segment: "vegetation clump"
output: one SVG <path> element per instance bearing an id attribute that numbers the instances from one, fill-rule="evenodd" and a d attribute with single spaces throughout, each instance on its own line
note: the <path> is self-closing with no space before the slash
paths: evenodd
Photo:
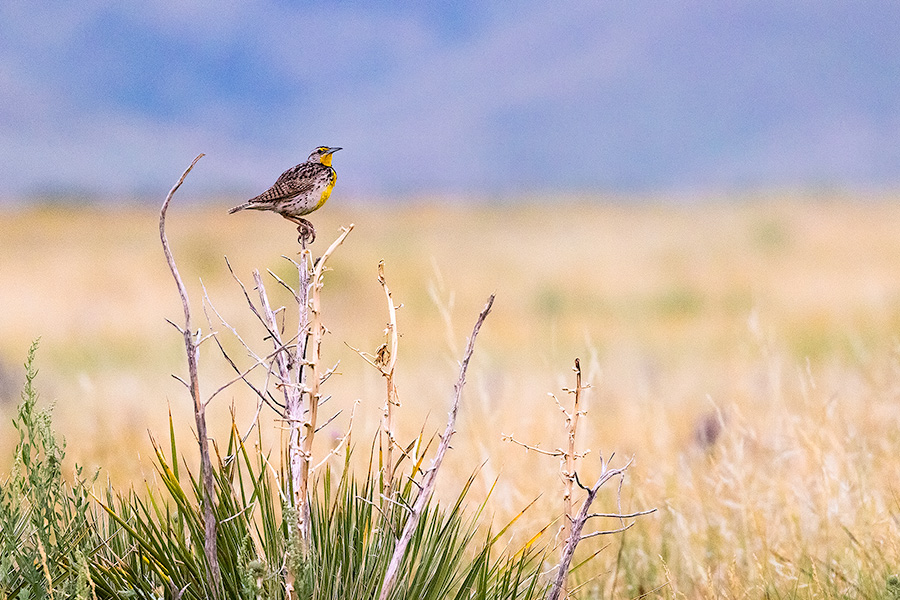
<path id="1" fill-rule="evenodd" d="M 76 466 L 73 485 L 65 483 L 62 473 L 62 463 L 65 456 L 65 444 L 57 439 L 52 429 L 50 409 L 37 410 L 38 393 L 35 384 L 38 372 L 34 358 L 39 344 L 35 341 L 28 352 L 25 368 L 26 377 L 21 402 L 13 422 L 19 438 L 15 449 L 10 473 L 0 484 L 0 598 L 42 598 L 59 594 L 87 599 L 93 592 L 93 583 L 88 568 L 88 560 L 99 540 L 88 490 L 90 484 L 82 478 L 82 470 Z"/>

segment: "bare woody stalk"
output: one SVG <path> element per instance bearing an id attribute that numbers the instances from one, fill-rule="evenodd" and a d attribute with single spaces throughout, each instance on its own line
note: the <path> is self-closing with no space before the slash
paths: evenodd
<path id="1" fill-rule="evenodd" d="M 393 552 L 380 591 L 379 600 L 387 600 L 396 584 L 400 568 L 407 548 L 424 510 L 434 490 L 437 473 L 450 444 L 451 437 L 455 431 L 455 425 L 467 368 L 474 349 L 475 340 L 480 329 L 491 309 L 495 297 L 492 293 L 478 318 L 468 342 L 460 368 L 458 380 L 454 387 L 454 397 L 449 416 L 447 426 L 443 434 L 434 459 L 425 474 L 421 488 Z"/>
<path id="2" fill-rule="evenodd" d="M 303 390 L 306 385 L 307 372 L 305 364 L 311 331 L 309 325 L 309 303 L 311 260 L 310 251 L 305 247 L 305 238 L 299 264 L 295 263 L 298 274 L 298 284 L 296 298 L 298 309 L 298 319 L 295 380 L 297 395 L 300 401 L 285 412 L 290 424 L 290 448 L 289 461 L 293 494 L 293 505 L 297 511 L 297 528 L 300 534 L 302 552 L 306 553 L 310 546 L 309 510 L 306 504 L 306 497 L 304 487 L 304 472 L 308 477 L 309 465 L 309 456 L 304 460 L 301 441 L 302 436 L 301 425 L 303 418 Z"/>
<path id="3" fill-rule="evenodd" d="M 631 464 L 631 460 L 621 468 L 610 469 L 607 461 L 600 459 L 601 475 L 593 487 L 588 488 L 579 481 L 575 461 L 584 457 L 589 451 L 578 453 L 576 445 L 577 430 L 580 419 L 585 413 L 581 408 L 583 392 L 591 386 L 583 384 L 580 360 L 576 358 L 574 366 L 576 384 L 574 389 L 563 389 L 574 396 L 572 410 L 567 410 L 557 398 L 551 394 L 560 410 L 566 417 L 567 447 L 549 451 L 520 442 L 511 435 L 504 435 L 503 439 L 544 455 L 559 457 L 561 472 L 564 483 L 564 522 L 561 529 L 561 537 L 564 541 L 560 560 L 553 583 L 545 600 L 557 600 L 561 595 L 564 599 L 569 596 L 568 577 L 575 550 L 581 541 L 588 538 L 622 532 L 634 525 L 634 521 L 625 525 L 625 520 L 652 513 L 655 509 L 628 514 L 612 513 L 589 513 L 590 507 L 601 487 L 613 477 L 622 476 Z M 622 526 L 616 529 L 599 531 L 584 534 L 583 529 L 590 518 L 614 518 L 619 520 Z M 574 493 L 577 488 L 586 491 L 587 495 L 576 515 L 574 509 Z M 618 493 L 621 494 L 621 480 Z"/>
<path id="4" fill-rule="evenodd" d="M 180 276 L 166 236 L 165 227 L 166 214 L 170 201 L 194 166 L 205 154 L 200 154 L 193 161 L 170 191 L 161 207 L 159 223 L 160 236 L 167 263 L 174 278 L 182 301 L 185 323 L 183 328 L 175 326 L 183 335 L 186 350 L 189 374 L 189 382 L 188 386 L 193 402 L 201 462 L 202 495 L 204 530 L 204 551 L 206 558 L 208 574 L 211 584 L 212 596 L 214 600 L 221 598 L 224 592 L 218 559 L 217 544 L 217 526 L 213 509 L 214 495 L 214 482 L 208 444 L 206 419 L 205 415 L 206 403 L 201 400 L 198 379 L 198 364 L 200 332 L 193 334 L 190 305 L 187 291 Z"/>
<path id="5" fill-rule="evenodd" d="M 299 430 L 302 419 L 302 391 L 298 381 L 303 377 L 297 366 L 298 351 L 285 344 L 273 310 L 272 310 L 259 270 L 254 270 L 252 274 L 259 297 L 265 326 L 275 346 L 274 359 L 278 379 L 284 398 L 284 410 L 283 417 L 288 427 L 288 454 L 289 470 L 292 481 L 291 506 L 299 513 L 303 503 L 300 486 L 300 471 L 302 464 L 299 435 Z M 301 518 L 291 520 L 286 518 L 287 526 L 290 530 L 289 539 L 298 540 L 302 552 L 305 557 L 309 547 L 304 532 Z M 296 578 L 291 561 L 288 561 L 285 585 L 287 599 L 293 598 Z M 306 302 L 301 302 L 299 292 L 295 297 L 300 315 L 300 323 L 306 322 Z M 301 332 L 296 345 L 305 347 L 308 333 Z M 301 272 L 306 271 L 305 266 L 298 268 Z"/>
<path id="6" fill-rule="evenodd" d="M 379 459 L 382 479 L 381 492 L 387 499 L 392 497 L 395 463 L 393 457 L 393 448 L 397 445 L 394 433 L 394 407 L 400 407 L 399 398 L 394 378 L 394 374 L 398 350 L 398 333 L 395 306 L 384 276 L 384 260 L 378 263 L 378 280 L 382 287 L 387 300 L 389 321 L 385 331 L 385 342 L 376 350 L 374 355 L 350 346 L 365 361 L 377 369 L 386 380 L 386 398 L 382 413 L 381 427 L 379 434 Z"/>
<path id="7" fill-rule="evenodd" d="M 393 448 L 396 443 L 394 435 L 393 408 L 400 405 L 394 375 L 398 349 L 398 336 L 395 306 L 384 276 L 384 261 L 380 261 L 378 265 L 378 280 L 384 291 L 388 307 L 389 321 L 386 332 L 387 339 L 384 346 L 385 352 L 375 358 L 379 360 L 379 368 L 386 381 L 386 398 L 383 411 L 381 433 L 381 450 L 384 474 L 383 492 L 388 498 L 392 498 L 393 490 L 394 471 Z"/>
<path id="8" fill-rule="evenodd" d="M 326 330 L 322 322 L 320 292 L 323 286 L 323 276 L 327 260 L 344 240 L 353 228 L 354 224 L 342 229 L 342 233 L 328 248 L 315 263 L 308 287 L 309 345 L 305 350 L 306 357 L 301 364 L 309 368 L 307 383 L 302 387 L 306 400 L 301 426 L 299 483 L 300 487 L 300 503 L 297 508 L 304 552 L 308 552 L 311 540 L 311 516 L 309 502 L 309 485 L 312 468 L 312 448 L 317 425 L 317 414 L 320 397 L 320 384 L 330 374 L 322 371 L 321 360 L 321 345 Z M 308 268 L 311 258 L 306 256 L 301 268 Z"/>
<path id="9" fill-rule="evenodd" d="M 573 394 L 574 398 L 571 411 L 566 409 L 555 395 L 550 394 L 554 399 L 560 411 L 564 414 L 566 421 L 567 445 L 565 450 L 561 448 L 551 451 L 547 451 L 535 446 L 528 445 L 517 440 L 511 435 L 502 437 L 504 439 L 541 454 L 560 458 L 560 473 L 564 483 L 564 493 L 563 497 L 564 511 L 564 517 L 560 532 L 560 538 L 564 543 L 572 538 L 573 526 L 576 517 L 574 509 L 573 495 L 577 483 L 576 460 L 583 458 L 589 451 L 578 453 L 576 445 L 577 432 L 580 418 L 586 414 L 581 408 L 583 392 L 591 386 L 582 384 L 582 376 L 580 360 L 576 357 L 573 369 L 576 375 L 576 384 L 574 389 L 563 388 L 563 391 Z M 564 575 L 561 586 L 563 598 L 568 596 L 567 579 Z M 562 555 L 567 551 L 563 545 Z"/>
<path id="10" fill-rule="evenodd" d="M 254 270 L 252 274 L 259 297 L 266 327 L 276 349 L 274 356 L 277 377 L 284 397 L 284 418 L 287 424 L 289 433 L 288 446 L 289 468 L 293 484 L 292 506 L 296 508 L 301 505 L 299 474 L 302 462 L 300 457 L 299 428 L 302 417 L 301 389 L 292 378 L 292 371 L 297 372 L 295 366 L 297 362 L 295 353 L 290 347 L 285 345 L 274 312 L 271 307 L 259 270 Z M 293 534 L 303 541 L 304 536 L 299 521 L 287 525 L 294 528 Z M 301 322 L 305 321 L 306 303 L 300 304 L 298 300 Z M 301 334 L 301 340 L 306 338 Z"/>
<path id="11" fill-rule="evenodd" d="M 566 416 L 566 426 L 568 438 L 567 449 L 563 456 L 563 465 L 562 474 L 564 481 L 564 511 L 565 515 L 562 528 L 562 539 L 567 540 L 571 538 L 574 513 L 573 493 L 576 482 L 575 460 L 579 457 L 576 453 L 576 438 L 579 419 L 582 414 L 580 408 L 582 392 L 585 388 L 582 385 L 582 375 L 580 361 L 577 357 L 574 364 L 574 369 L 576 376 L 576 385 L 574 390 L 564 390 L 574 394 L 572 412 L 562 410 Z M 567 597 L 568 593 L 567 579 L 563 578 L 563 597 Z"/>
<path id="12" fill-rule="evenodd" d="M 289 435 L 288 446 L 289 467 L 292 485 L 292 505 L 297 519 L 289 525 L 300 543 L 301 551 L 305 557 L 310 550 L 311 532 L 309 498 L 308 493 L 312 459 L 312 449 L 317 421 L 317 411 L 320 398 L 319 386 L 328 373 L 322 373 L 320 355 L 325 328 L 322 323 L 320 293 L 326 261 L 352 230 L 351 224 L 313 265 L 309 250 L 303 248 L 299 262 L 295 262 L 299 276 L 299 285 L 294 297 L 299 309 L 297 344 L 285 343 L 259 272 L 253 271 L 254 282 L 260 298 L 264 322 L 275 348 L 276 375 L 279 380 L 285 402 L 284 419 L 287 423 Z M 293 574 L 289 573 L 287 582 L 292 585 Z"/>
<path id="13" fill-rule="evenodd" d="M 577 546 L 583 539 L 622 532 L 634 526 L 634 521 L 617 529 L 597 531 L 584 535 L 583 530 L 588 520 L 592 518 L 612 518 L 617 519 L 624 523 L 624 519 L 637 517 L 655 512 L 656 508 L 627 514 L 611 513 L 590 513 L 590 508 L 601 487 L 612 478 L 623 474 L 631 464 L 631 460 L 620 468 L 611 469 L 601 459 L 601 475 L 593 486 L 589 488 L 583 485 L 578 479 L 577 474 L 574 476 L 578 487 L 588 493 L 572 523 L 571 532 L 564 547 L 562 557 L 556 571 L 556 575 L 545 600 L 558 600 L 561 595 L 565 593 L 565 584 Z"/>

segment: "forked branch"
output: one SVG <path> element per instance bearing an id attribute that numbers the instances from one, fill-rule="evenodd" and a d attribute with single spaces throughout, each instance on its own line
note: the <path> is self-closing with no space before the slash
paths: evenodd
<path id="1" fill-rule="evenodd" d="M 633 459 L 627 462 L 624 466 L 613 469 L 609 468 L 607 463 L 601 462 L 601 474 L 593 486 L 588 487 L 581 483 L 576 473 L 572 473 L 577 487 L 588 492 L 576 516 L 572 519 L 570 533 L 563 550 L 561 561 L 557 567 L 556 576 L 545 600 L 558 600 L 561 594 L 565 592 L 567 578 L 577 545 L 583 540 L 588 538 L 617 533 L 627 530 L 634 525 L 634 521 L 625 525 L 624 519 L 637 517 L 655 512 L 656 508 L 648 510 L 625 514 L 590 513 L 590 508 L 602 486 L 614 477 L 623 475 L 632 463 Z M 617 529 L 597 531 L 587 534 L 583 534 L 584 527 L 588 520 L 597 517 L 606 517 L 619 518 L 623 525 Z"/>
<path id="2" fill-rule="evenodd" d="M 304 410 L 299 416 L 299 470 L 292 472 L 296 482 L 295 495 L 299 503 L 296 507 L 301 535 L 301 547 L 308 551 L 311 543 L 311 516 L 309 504 L 309 487 L 312 470 L 312 452 L 315 433 L 317 429 L 317 413 L 321 398 L 319 385 L 331 375 L 327 370 L 323 372 L 321 361 L 321 346 L 326 330 L 322 322 L 320 293 L 327 261 L 355 226 L 350 224 L 314 263 L 307 249 L 302 250 L 299 268 L 300 275 L 299 296 L 298 300 L 301 305 L 300 327 L 302 344 L 298 349 L 298 383 L 305 398 Z M 308 273 L 312 264 L 312 275 Z"/>
<path id="3" fill-rule="evenodd" d="M 582 374 L 580 361 L 577 357 L 574 362 L 575 382 L 574 389 L 563 388 L 564 391 L 574 396 L 571 410 L 567 409 L 554 394 L 549 394 L 565 417 L 565 423 L 567 435 L 567 444 L 565 449 L 545 450 L 535 445 L 530 445 L 515 439 L 512 435 L 503 435 L 501 439 L 523 447 L 527 451 L 531 451 L 560 459 L 560 474 L 564 484 L 563 502 L 564 506 L 564 517 L 560 532 L 559 539 L 566 540 L 571 538 L 573 525 L 575 518 L 572 496 L 577 482 L 576 461 L 585 457 L 590 451 L 589 449 L 578 453 L 576 443 L 578 427 L 580 419 L 586 413 L 581 409 L 584 391 L 591 386 L 582 383 Z M 561 594 L 567 597 L 566 579 L 564 575 L 561 584 Z"/>

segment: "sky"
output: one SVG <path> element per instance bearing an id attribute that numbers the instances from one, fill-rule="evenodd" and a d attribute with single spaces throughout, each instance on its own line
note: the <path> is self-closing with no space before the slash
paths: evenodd
<path id="1" fill-rule="evenodd" d="M 900 179 L 900 2 L 817 0 L 578 0 L 499 2 L 352 1 L 310 2 L 259 0 L 226 3 L 193 1 L 5 0 L 0 5 L 0 201 L 76 196 L 88 198 L 154 197 L 163 196 L 197 153 L 207 153 L 190 180 L 190 194 L 254 196 L 319 145 L 342 146 L 334 161 L 345 195 L 383 198 L 446 194 L 492 199 L 540 193 L 671 193 L 789 186 L 804 189 L 894 189 Z"/>

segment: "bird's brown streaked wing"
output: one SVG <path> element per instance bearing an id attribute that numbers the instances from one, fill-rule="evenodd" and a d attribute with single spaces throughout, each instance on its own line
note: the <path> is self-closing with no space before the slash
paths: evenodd
<path id="1" fill-rule="evenodd" d="M 253 204 L 271 204 L 278 201 L 291 199 L 299 194 L 286 183 L 277 183 L 261 194 L 249 200 L 248 203 Z"/>
<path id="2" fill-rule="evenodd" d="M 287 200 L 309 192 L 322 183 L 323 179 L 327 180 L 330 168 L 324 165 L 313 163 L 303 163 L 285 171 L 278 179 L 273 186 L 261 194 L 249 200 L 249 204 L 271 204 L 283 200 Z"/>
<path id="3" fill-rule="evenodd" d="M 284 171 L 278 178 L 273 186 L 273 187 L 288 183 L 288 182 L 302 178 L 309 165 L 308 163 L 301 163 Z"/>
<path id="4" fill-rule="evenodd" d="M 264 192 L 248 201 L 251 204 L 270 204 L 277 201 L 290 199 L 298 195 L 303 190 L 297 190 L 297 181 L 302 175 L 301 171 L 307 165 L 301 164 L 284 171 L 272 186 Z"/>

